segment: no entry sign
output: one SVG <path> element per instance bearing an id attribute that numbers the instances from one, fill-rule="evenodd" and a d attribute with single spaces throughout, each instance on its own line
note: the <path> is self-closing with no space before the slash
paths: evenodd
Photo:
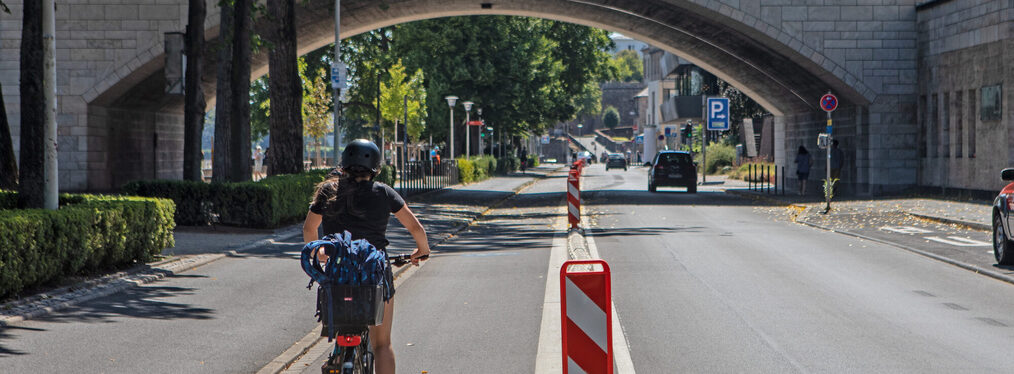
<path id="1" fill-rule="evenodd" d="M 827 112 L 832 112 L 837 109 L 838 104 L 838 100 L 836 96 L 830 93 L 829 93 L 822 96 L 819 104 L 822 109 Z"/>

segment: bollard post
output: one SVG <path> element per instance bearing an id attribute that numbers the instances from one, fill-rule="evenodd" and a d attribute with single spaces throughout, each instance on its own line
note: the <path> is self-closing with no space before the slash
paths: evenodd
<path id="1" fill-rule="evenodd" d="M 568 174 L 567 188 L 568 192 L 568 218 L 571 229 L 577 229 L 580 222 L 580 186 L 579 182 L 580 178 L 580 171 L 576 164 Z"/>
<path id="2" fill-rule="evenodd" d="M 564 263 L 560 270 L 562 357 L 564 374 L 581 373 L 613 373 L 612 320 L 612 308 L 610 270 L 608 264 L 602 260 L 571 260 Z M 568 271 L 571 265 L 598 265 L 602 270 L 580 271 Z"/>
<path id="3" fill-rule="evenodd" d="M 778 175 L 779 177 L 778 171 L 778 167 L 774 165 L 774 187 L 772 193 L 773 194 L 777 195 L 778 193 L 779 182 Z"/>
<path id="4" fill-rule="evenodd" d="M 751 163 L 752 164 L 748 164 L 748 187 L 752 192 L 753 188 L 754 179 L 753 174 L 753 166 L 755 166 Z"/>

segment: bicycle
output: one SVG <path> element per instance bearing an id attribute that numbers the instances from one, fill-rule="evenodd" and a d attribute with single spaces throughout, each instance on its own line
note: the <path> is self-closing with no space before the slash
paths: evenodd
<path id="1" fill-rule="evenodd" d="M 335 347 L 322 367 L 322 374 L 372 374 L 374 359 L 369 337 L 369 326 L 382 324 L 384 312 L 383 285 L 353 286 L 337 285 L 331 292 L 340 292 L 341 298 L 331 297 L 331 301 L 341 303 L 332 309 L 341 311 L 342 316 L 335 316 L 338 320 L 335 327 Z M 389 256 L 388 261 L 393 266 L 400 267 L 410 263 L 411 254 Z M 329 316 L 321 315 L 323 325 L 322 336 L 328 336 L 331 328 L 328 324 Z M 419 260 L 426 260 L 429 255 L 419 256 Z M 317 292 L 326 292 L 321 288 Z"/>

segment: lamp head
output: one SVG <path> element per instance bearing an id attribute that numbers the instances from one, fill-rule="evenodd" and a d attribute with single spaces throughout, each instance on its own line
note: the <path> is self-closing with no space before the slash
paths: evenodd
<path id="1" fill-rule="evenodd" d="M 454 107 L 456 102 L 458 99 L 458 97 L 456 96 L 446 96 L 445 99 L 447 100 L 449 107 Z"/>
<path id="2" fill-rule="evenodd" d="M 463 102 L 464 107 L 466 111 L 470 111 L 472 106 L 474 103 L 470 101 L 465 101 L 467 102 Z"/>

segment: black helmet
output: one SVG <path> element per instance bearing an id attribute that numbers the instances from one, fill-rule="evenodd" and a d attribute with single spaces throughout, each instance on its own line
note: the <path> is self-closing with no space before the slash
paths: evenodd
<path id="1" fill-rule="evenodd" d="M 344 170 L 352 166 L 360 166 L 375 172 L 379 169 L 381 154 L 377 145 L 370 141 L 365 139 L 358 139 L 349 143 L 345 148 L 342 154 L 341 166 Z"/>

